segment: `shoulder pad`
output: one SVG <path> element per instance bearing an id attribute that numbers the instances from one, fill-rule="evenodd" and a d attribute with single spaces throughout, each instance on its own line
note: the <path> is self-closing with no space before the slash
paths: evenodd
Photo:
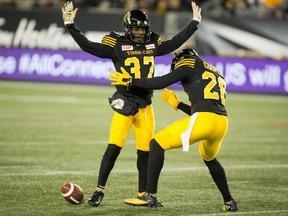
<path id="1" fill-rule="evenodd" d="M 110 33 L 111 38 L 112 37 L 119 37 L 123 36 L 123 34 L 113 31 Z"/>
<path id="2" fill-rule="evenodd" d="M 162 39 L 158 33 L 154 32 L 152 32 L 150 38 L 151 41 L 157 41 L 157 44 L 158 46 L 162 44 L 163 43 Z"/>
<path id="3" fill-rule="evenodd" d="M 151 37 L 156 37 L 160 35 L 156 32 L 151 31 L 153 32 L 151 32 Z"/>
<path id="4" fill-rule="evenodd" d="M 117 42 L 117 34 L 115 32 L 111 32 L 109 35 L 105 35 L 102 39 L 101 43 L 110 47 L 114 48 Z"/>
<path id="5" fill-rule="evenodd" d="M 179 60 L 175 65 L 175 69 L 176 69 L 183 66 L 193 68 L 195 68 L 196 58 L 195 58 L 191 56 L 192 57 L 186 57 L 182 59 Z"/>

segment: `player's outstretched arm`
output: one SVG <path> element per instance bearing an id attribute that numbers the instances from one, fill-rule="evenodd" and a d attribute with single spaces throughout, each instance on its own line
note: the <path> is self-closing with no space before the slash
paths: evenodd
<path id="1" fill-rule="evenodd" d="M 62 8 L 62 16 L 65 26 L 66 24 L 70 24 L 74 23 L 74 21 L 76 14 L 78 10 L 78 8 L 74 9 L 73 3 L 68 1 L 68 2 L 65 3 Z"/>
<path id="2" fill-rule="evenodd" d="M 172 52 L 176 50 L 188 40 L 194 33 L 198 28 L 197 27 L 198 25 L 201 21 L 201 9 L 195 2 L 191 2 L 191 6 L 193 11 L 193 20 L 181 31 L 169 40 L 163 41 L 163 42 L 158 48 L 158 50 L 156 56 L 161 56 Z"/>
<path id="3" fill-rule="evenodd" d="M 91 41 L 79 30 L 74 22 L 75 17 L 78 10 L 78 8 L 74 9 L 73 3 L 68 1 L 63 5 L 62 10 L 62 17 L 65 25 L 72 37 L 82 50 L 95 56 L 102 58 L 111 58 L 111 60 L 114 56 L 113 48 L 110 47 L 103 44 Z"/>
<path id="4" fill-rule="evenodd" d="M 202 9 L 194 2 L 192 0 L 191 5 L 193 13 L 193 20 L 195 20 L 199 22 L 200 24 L 201 22 L 201 13 Z"/>

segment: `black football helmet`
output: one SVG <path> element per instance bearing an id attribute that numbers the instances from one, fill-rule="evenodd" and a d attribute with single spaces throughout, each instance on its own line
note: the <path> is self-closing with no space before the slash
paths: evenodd
<path id="1" fill-rule="evenodd" d="M 197 56 L 199 57 L 198 53 L 195 50 L 191 49 L 184 49 L 184 50 L 174 53 L 174 58 L 172 60 L 170 71 L 173 71 L 175 68 L 176 63 L 181 60 L 185 58 L 186 57 Z"/>
<path id="2" fill-rule="evenodd" d="M 150 40 L 151 30 L 150 31 L 151 26 L 149 22 L 148 17 L 146 13 L 139 10 L 133 10 L 129 12 L 124 16 L 123 23 L 124 32 L 127 37 L 130 37 L 131 40 L 137 44 L 142 44 L 149 41 Z M 145 34 L 144 39 L 136 38 L 132 33 L 132 29 L 133 27 L 138 28 L 140 27 L 145 28 Z"/>

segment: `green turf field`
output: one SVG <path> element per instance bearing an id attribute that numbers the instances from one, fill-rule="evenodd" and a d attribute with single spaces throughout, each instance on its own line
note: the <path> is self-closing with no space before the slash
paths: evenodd
<path id="1" fill-rule="evenodd" d="M 114 91 L 113 87 L 98 86 L 0 81 L 0 212 L 0 216 L 31 215 L 109 215 L 113 216 L 156 215 L 192 215 L 215 216 L 222 215 L 221 210 L 223 201 L 206 167 L 198 155 L 198 144 L 191 146 L 189 152 L 183 152 L 179 149 L 166 152 L 166 158 L 164 168 L 160 178 L 158 199 L 164 204 L 165 208 L 151 209 L 144 207 L 134 207 L 123 204 L 125 198 L 136 197 L 137 187 L 136 152 L 132 132 L 129 136 L 125 146 L 109 178 L 105 197 L 101 205 L 97 208 L 88 207 L 87 199 L 95 191 L 99 165 L 108 140 L 110 121 L 113 113 L 107 99 Z M 227 103 L 230 123 L 228 134 L 224 141 L 218 158 L 226 169 L 227 176 L 232 194 L 239 203 L 239 212 L 231 215 L 288 215 L 288 96 L 235 94 L 229 93 Z M 160 91 L 155 91 L 154 103 L 157 131 L 178 118 L 185 117 L 183 113 L 178 113 L 159 99 Z M 60 190 L 61 184 L 72 181 L 83 187 L 87 200 L 82 204 L 77 206 L 69 204 L 61 197 Z M 186 102 L 186 96 L 180 91 L 175 92 Z"/>

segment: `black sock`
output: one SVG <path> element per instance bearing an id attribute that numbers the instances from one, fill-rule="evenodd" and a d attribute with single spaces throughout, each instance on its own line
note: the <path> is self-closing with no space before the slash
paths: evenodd
<path id="1" fill-rule="evenodd" d="M 204 161 L 207 166 L 214 181 L 222 195 L 224 202 L 227 202 L 232 200 L 227 181 L 224 169 L 218 160 L 216 158 L 211 161 Z"/>
<path id="2" fill-rule="evenodd" d="M 113 144 L 109 144 L 107 147 L 102 159 L 99 171 L 98 182 L 98 187 L 105 187 L 108 177 L 110 173 L 114 166 L 116 160 L 119 154 L 120 154 L 121 148 Z"/>
<path id="3" fill-rule="evenodd" d="M 150 151 L 148 163 L 148 179 L 147 181 L 146 192 L 151 193 L 156 193 L 158 188 L 158 182 L 161 170 L 162 170 L 164 163 L 164 154 L 165 152 L 163 148 L 159 145 L 155 139 L 152 139 L 150 143 Z"/>
<path id="4" fill-rule="evenodd" d="M 147 169 L 149 154 L 149 152 L 141 151 L 142 150 L 137 150 L 137 160 L 138 178 L 138 192 L 144 192 L 146 188 L 147 180 Z"/>

